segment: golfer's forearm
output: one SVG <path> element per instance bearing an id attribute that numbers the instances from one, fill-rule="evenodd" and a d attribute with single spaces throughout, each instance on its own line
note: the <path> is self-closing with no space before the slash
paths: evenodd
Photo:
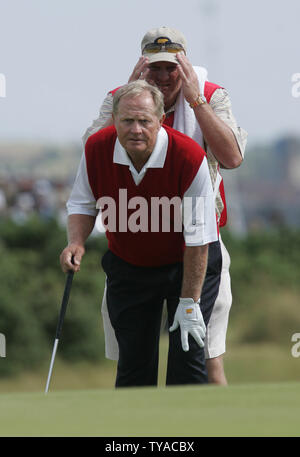
<path id="1" fill-rule="evenodd" d="M 198 246 L 192 247 L 188 246 L 185 248 L 184 259 L 184 265 L 183 280 L 181 294 L 181 298 L 193 298 L 196 302 L 200 297 L 201 293 L 203 284 L 205 277 L 207 265 L 208 251 L 208 245 L 203 246 Z"/>
<path id="2" fill-rule="evenodd" d="M 214 156 L 223 167 L 229 169 L 238 167 L 242 163 L 242 158 L 237 141 L 230 127 L 214 113 L 213 109 L 207 104 L 198 106 L 194 109 L 195 115 L 203 133 L 205 140 Z"/>
<path id="3" fill-rule="evenodd" d="M 79 214 L 73 214 L 68 217 L 68 227 L 67 225 L 68 243 L 71 244 L 75 244 L 83 246 L 94 227 L 96 218 L 92 216 L 85 215 Z"/>

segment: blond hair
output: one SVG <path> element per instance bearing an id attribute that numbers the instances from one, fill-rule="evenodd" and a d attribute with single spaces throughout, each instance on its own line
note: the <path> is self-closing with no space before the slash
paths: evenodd
<path id="1" fill-rule="evenodd" d="M 147 92 L 151 94 L 155 107 L 155 114 L 160 120 L 164 114 L 164 100 L 163 95 L 157 87 L 151 85 L 144 80 L 136 80 L 125 85 L 118 89 L 114 95 L 113 100 L 113 113 L 115 116 L 118 112 L 119 102 L 122 97 L 135 97 Z"/>

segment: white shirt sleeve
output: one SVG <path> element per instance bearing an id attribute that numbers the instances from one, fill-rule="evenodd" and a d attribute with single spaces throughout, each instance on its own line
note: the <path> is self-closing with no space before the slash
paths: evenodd
<path id="1" fill-rule="evenodd" d="M 68 215 L 75 214 L 81 214 L 93 216 L 97 216 L 98 212 L 98 209 L 96 209 L 96 201 L 90 186 L 88 179 L 87 171 L 85 154 L 83 154 L 81 159 L 75 180 L 71 193 L 66 205 L 67 209 Z"/>
<path id="2" fill-rule="evenodd" d="M 111 117 L 112 113 L 113 101 L 113 97 L 111 93 L 109 93 L 104 100 L 100 108 L 99 115 L 99 117 L 93 121 L 93 123 L 86 131 L 82 138 L 83 144 L 84 145 L 85 145 L 89 137 L 104 127 L 106 123 Z"/>
<path id="3" fill-rule="evenodd" d="M 239 147 L 241 155 L 244 159 L 245 150 L 247 142 L 247 138 L 248 134 L 243 128 L 239 127 L 235 118 L 232 112 L 232 108 L 230 99 L 227 90 L 222 88 L 218 88 L 220 89 L 216 89 L 212 96 L 209 104 L 212 108 L 217 116 L 227 124 L 231 129 L 235 137 Z"/>
<path id="4" fill-rule="evenodd" d="M 186 246 L 191 246 L 204 245 L 218 240 L 218 235 L 215 208 L 215 199 L 206 158 L 204 158 L 194 179 L 184 195 L 182 204 L 184 232 L 183 231 Z"/>

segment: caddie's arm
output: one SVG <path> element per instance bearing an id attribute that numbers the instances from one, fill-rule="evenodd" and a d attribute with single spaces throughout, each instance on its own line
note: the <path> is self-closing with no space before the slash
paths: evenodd
<path id="1" fill-rule="evenodd" d="M 231 169 L 236 168 L 241 164 L 243 157 L 237 139 L 229 125 L 226 124 L 223 119 L 216 115 L 210 104 L 204 103 L 194 107 L 194 112 L 197 120 L 201 128 L 205 141 L 211 150 L 218 162 L 225 168 Z M 178 67 L 182 82 L 183 93 L 188 103 L 193 104 L 197 99 L 200 93 L 198 78 L 190 62 L 184 54 L 180 53 L 176 55 L 179 63 Z"/>
<path id="2" fill-rule="evenodd" d="M 243 159 L 236 139 L 230 127 L 222 120 L 217 116 L 209 104 L 205 103 L 206 104 L 195 106 L 194 111 L 195 115 L 203 133 L 205 140 L 217 161 L 220 163 L 223 168 L 230 169 L 236 168 L 242 163 Z"/>

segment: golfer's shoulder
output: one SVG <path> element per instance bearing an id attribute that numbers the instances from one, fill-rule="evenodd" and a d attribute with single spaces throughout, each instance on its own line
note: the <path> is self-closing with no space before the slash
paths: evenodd
<path id="1" fill-rule="evenodd" d="M 199 164 L 201 163 L 206 154 L 202 147 L 194 140 L 188 136 L 168 126 L 163 126 L 168 135 L 169 143 L 169 149 L 173 156 L 184 162 L 198 163 Z"/>

